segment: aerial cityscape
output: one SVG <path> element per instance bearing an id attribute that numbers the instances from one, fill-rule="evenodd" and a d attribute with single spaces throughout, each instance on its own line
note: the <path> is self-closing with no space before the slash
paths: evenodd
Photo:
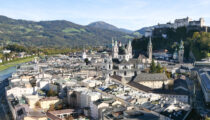
<path id="1" fill-rule="evenodd" d="M 0 5 L 0 120 L 210 120 L 210 16 L 208 16 L 210 9 L 210 2 L 202 0 L 189 1 L 189 0 L 176 2 L 172 1 L 156 1 L 134 0 L 130 1 L 122 0 L 103 0 L 99 1 L 85 0 L 78 1 L 74 0 L 65 0 L 59 1 L 55 0 L 35 1 L 20 0 L 19 2 L 15 1 L 2 1 L 2 5 Z M 187 2 L 189 6 L 183 6 Z M 162 4 L 162 8 L 156 7 Z M 196 13 L 195 10 L 190 8 L 196 8 Z M 138 12 L 134 11 L 142 10 Z"/>

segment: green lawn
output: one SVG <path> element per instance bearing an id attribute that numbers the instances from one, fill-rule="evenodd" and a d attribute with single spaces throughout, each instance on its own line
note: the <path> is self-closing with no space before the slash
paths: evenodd
<path id="1" fill-rule="evenodd" d="M 35 58 L 33 57 L 28 57 L 30 58 L 26 58 L 14 61 L 10 62 L 0 65 L 0 71 L 4 70 L 10 67 L 17 66 L 15 65 L 19 64 L 31 61 Z"/>

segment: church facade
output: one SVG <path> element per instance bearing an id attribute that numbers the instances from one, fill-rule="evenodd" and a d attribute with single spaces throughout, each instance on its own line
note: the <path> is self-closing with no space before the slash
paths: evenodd
<path id="1" fill-rule="evenodd" d="M 132 55 L 132 48 L 131 41 L 129 41 L 129 43 L 125 45 L 121 45 L 123 44 L 120 42 L 118 43 L 117 41 L 113 41 L 112 39 L 112 58 L 117 59 L 120 61 L 124 60 L 129 61 L 129 58 L 130 60 L 133 56 Z"/>
<path id="2" fill-rule="evenodd" d="M 128 42 L 128 44 L 123 44 L 120 42 L 112 40 L 112 54 L 113 71 L 113 75 L 116 75 L 124 77 L 132 77 L 136 75 L 142 71 L 140 70 L 143 70 L 150 65 L 150 64 L 152 60 L 152 45 L 151 38 L 148 45 L 148 56 L 149 58 L 144 57 L 143 58 L 141 54 L 140 57 L 136 58 L 133 58 L 132 49 L 131 41 Z"/>
<path id="3" fill-rule="evenodd" d="M 184 42 L 181 40 L 178 51 L 177 48 L 175 50 L 173 54 L 173 59 L 179 62 L 179 63 L 183 63 L 184 59 Z"/>

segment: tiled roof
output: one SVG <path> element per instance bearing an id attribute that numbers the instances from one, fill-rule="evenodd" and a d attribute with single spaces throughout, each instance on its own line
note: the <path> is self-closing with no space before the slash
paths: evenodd
<path id="1" fill-rule="evenodd" d="M 59 110 L 51 111 L 49 112 L 55 115 L 64 114 L 70 113 L 68 114 L 70 114 L 74 112 L 74 109 L 62 109 L 64 110 Z"/>
<path id="2" fill-rule="evenodd" d="M 149 81 L 164 81 L 168 80 L 167 76 L 163 73 L 152 73 L 154 74 L 146 73 L 140 73 L 142 74 L 138 74 L 134 79 L 134 82 Z"/>
<path id="3" fill-rule="evenodd" d="M 49 112 L 46 113 L 46 114 L 48 118 L 50 118 L 52 120 L 62 120 L 62 119 L 53 114 Z"/>
<path id="4" fill-rule="evenodd" d="M 155 89 L 151 91 L 151 92 L 159 94 L 165 94 L 178 95 L 189 95 L 189 92 L 182 90 L 173 90 L 159 89 Z"/>
<path id="5" fill-rule="evenodd" d="M 179 87 L 183 87 L 187 89 L 188 89 L 187 85 L 186 80 L 181 79 L 178 79 L 174 80 L 174 88 Z"/>
<path id="6" fill-rule="evenodd" d="M 151 91 L 152 89 L 148 87 L 141 84 L 137 83 L 133 81 L 132 81 L 128 83 L 127 84 L 142 91 L 147 92 Z"/>
<path id="7" fill-rule="evenodd" d="M 122 77 L 117 75 L 114 75 L 110 77 L 119 81 L 123 80 L 122 79 Z"/>
<path id="8" fill-rule="evenodd" d="M 46 97 L 39 100 L 41 101 L 45 101 L 56 100 L 60 100 L 56 97 Z"/>

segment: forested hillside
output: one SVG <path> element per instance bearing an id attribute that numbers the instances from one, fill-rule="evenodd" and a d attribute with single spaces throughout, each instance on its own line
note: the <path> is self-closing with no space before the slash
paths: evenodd
<path id="1" fill-rule="evenodd" d="M 152 39 L 153 47 L 154 50 L 167 49 L 169 50 L 169 52 L 173 53 L 176 47 L 178 47 L 179 44 L 182 39 L 184 42 L 185 49 L 185 53 L 184 53 L 186 60 L 187 58 L 188 60 L 190 51 L 193 53 L 197 60 L 199 60 L 208 56 L 210 52 L 210 33 L 202 32 L 205 31 L 203 28 L 192 28 L 180 27 L 182 28 L 174 29 L 167 28 L 163 29 L 156 29 L 154 30 Z M 132 43 L 134 49 L 137 53 L 142 51 L 146 52 L 147 48 L 148 40 L 150 38 L 141 37 L 143 38 L 138 39 L 134 39 Z M 163 36 L 167 36 L 168 37 L 163 37 Z"/>
<path id="2" fill-rule="evenodd" d="M 88 45 L 104 45 L 111 44 L 111 39 L 112 37 L 123 42 L 128 40 L 128 38 L 132 38 L 133 35 L 124 33 L 122 32 L 102 29 L 85 26 L 78 25 L 68 21 L 63 20 L 49 21 L 33 22 L 35 21 L 18 20 L 12 19 L 4 16 L 0 16 L 0 42 L 2 43 L 13 44 L 15 43 L 28 46 L 53 46 L 72 47 Z"/>

